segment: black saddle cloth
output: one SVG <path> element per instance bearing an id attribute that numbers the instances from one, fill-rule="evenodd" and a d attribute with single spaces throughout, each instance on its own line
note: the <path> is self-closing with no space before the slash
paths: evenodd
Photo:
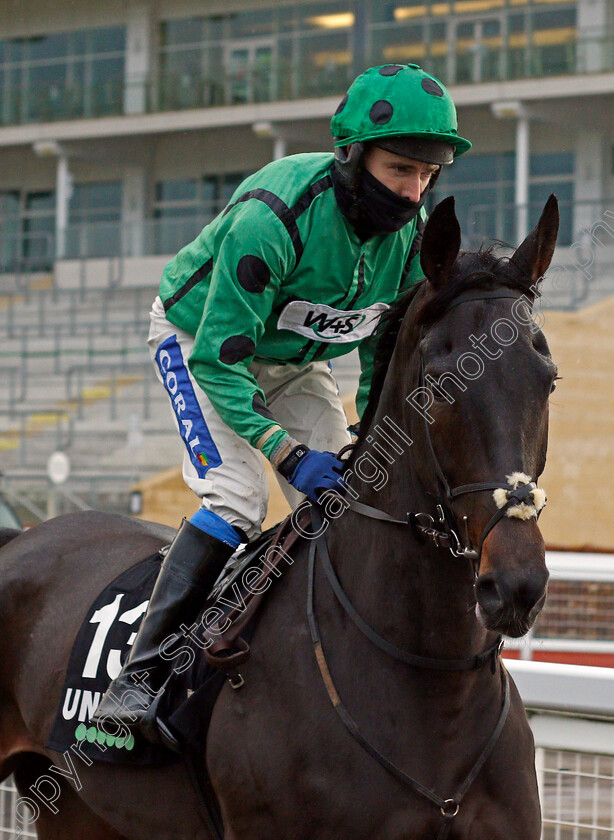
<path id="1" fill-rule="evenodd" d="M 146 610 L 160 567 L 162 556 L 158 553 L 139 562 L 118 576 L 97 597 L 89 608 L 73 643 L 60 702 L 46 746 L 58 752 L 76 749 L 93 760 L 119 764 L 148 765 L 178 760 L 178 756 L 164 746 L 149 743 L 138 730 L 110 736 L 88 721 L 108 685 L 118 673 Z M 177 641 L 183 652 L 172 659 L 171 673 L 155 713 L 181 745 L 182 750 L 205 757 L 207 733 L 214 705 L 225 679 L 224 674 L 207 663 L 201 646 L 188 636 Z M 224 581 L 216 587 L 217 593 L 239 576 L 249 565 L 256 564 L 277 531 L 277 526 L 270 529 L 232 558 L 225 572 Z M 254 621 L 241 634 L 247 641 L 253 633 Z"/>

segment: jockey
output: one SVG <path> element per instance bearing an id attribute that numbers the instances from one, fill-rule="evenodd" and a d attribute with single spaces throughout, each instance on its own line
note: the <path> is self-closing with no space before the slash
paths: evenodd
<path id="1" fill-rule="evenodd" d="M 149 344 L 156 372 L 169 395 L 173 412 L 184 446 L 183 479 L 202 501 L 197 512 L 182 524 L 164 560 L 145 617 L 122 673 L 112 682 L 93 719 L 114 715 L 128 723 L 141 719 L 166 676 L 158 658 L 159 645 L 183 624 L 192 622 L 228 559 L 239 545 L 258 536 L 266 512 L 268 492 L 261 458 L 265 456 L 277 471 L 282 489 L 293 507 L 305 496 L 316 501 L 321 491 L 339 486 L 341 465 L 334 453 L 350 441 L 346 418 L 328 361 L 359 347 L 361 373 L 356 401 L 360 416 L 368 398 L 374 350 L 373 332 L 383 311 L 421 278 L 419 243 L 426 216 L 423 205 L 442 168 L 472 146 L 458 135 L 455 106 L 444 85 L 414 64 L 372 67 L 355 80 L 331 120 L 335 153 L 297 154 L 270 163 L 243 182 L 225 209 L 166 266 L 152 311 Z M 148 671 L 146 686 L 136 676 Z"/>

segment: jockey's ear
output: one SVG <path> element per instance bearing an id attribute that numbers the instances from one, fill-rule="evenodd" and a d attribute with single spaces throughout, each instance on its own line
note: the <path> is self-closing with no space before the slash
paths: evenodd
<path id="1" fill-rule="evenodd" d="M 555 195 L 551 193 L 545 205 L 538 223 L 516 250 L 510 260 L 521 272 L 529 274 L 533 283 L 538 282 L 546 272 L 552 260 L 558 234 L 559 220 L 558 202 Z"/>
<path id="2" fill-rule="evenodd" d="M 437 205 L 428 219 L 423 234 L 420 255 L 421 266 L 427 280 L 435 287 L 443 285 L 446 281 L 450 270 L 457 258 L 461 243 L 461 232 L 459 223 L 455 213 L 455 204 L 454 197 L 450 196 Z"/>

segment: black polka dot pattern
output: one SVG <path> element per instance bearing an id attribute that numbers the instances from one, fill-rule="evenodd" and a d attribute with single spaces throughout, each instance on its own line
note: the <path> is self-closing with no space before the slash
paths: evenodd
<path id="1" fill-rule="evenodd" d="M 377 100 L 371 108 L 369 114 L 372 123 L 376 125 L 383 125 L 388 123 L 392 118 L 394 111 L 393 107 L 390 102 L 383 100 Z"/>
<path id="2" fill-rule="evenodd" d="M 388 65 L 381 67 L 379 71 L 380 75 L 385 76 L 391 76 L 395 75 L 403 69 L 403 67 L 399 65 Z"/>
<path id="3" fill-rule="evenodd" d="M 346 94 L 341 101 L 338 106 L 334 114 L 335 116 L 342 112 L 348 100 L 348 95 Z"/>
<path id="4" fill-rule="evenodd" d="M 220 361 L 225 364 L 232 365 L 253 355 L 255 351 L 255 345 L 252 339 L 246 336 L 240 335 L 236 335 L 225 340 L 222 345 L 220 351 Z"/>
<path id="5" fill-rule="evenodd" d="M 428 78 L 424 78 L 421 83 L 422 88 L 428 93 L 432 95 L 443 97 L 444 95 L 443 89 L 441 87 L 434 79 Z"/>
<path id="6" fill-rule="evenodd" d="M 244 290 L 253 293 L 262 293 L 270 281 L 270 271 L 266 263 L 260 257 L 253 255 L 245 255 L 239 261 L 237 268 L 237 278 L 239 283 Z"/>

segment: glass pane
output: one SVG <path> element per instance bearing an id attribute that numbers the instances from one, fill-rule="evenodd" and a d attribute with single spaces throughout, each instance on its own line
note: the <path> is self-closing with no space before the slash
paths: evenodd
<path id="1" fill-rule="evenodd" d="M 156 183 L 156 201 L 160 202 L 177 201 L 192 201 L 196 200 L 197 194 L 197 179 L 178 179 L 174 180 L 167 180 Z"/>
<path id="2" fill-rule="evenodd" d="M 14 217 L 19 214 L 20 206 L 20 197 L 18 191 L 9 191 L 5 192 L 0 192 L 0 222 L 5 222 L 8 217 Z"/>
<path id="3" fill-rule="evenodd" d="M 27 53 L 30 60 L 56 59 L 67 56 L 68 50 L 68 37 L 66 33 L 61 33 L 52 35 L 38 37 L 29 39 L 27 43 Z"/>
<path id="4" fill-rule="evenodd" d="M 51 191 L 47 191 L 45 192 L 41 192 L 29 193 L 26 197 L 26 211 L 29 213 L 43 213 L 47 211 L 55 211 L 55 193 Z"/>
<path id="5" fill-rule="evenodd" d="M 202 33 L 203 23 L 201 18 L 192 17 L 168 21 L 163 21 L 160 26 L 161 42 L 162 47 L 178 45 L 199 43 L 202 38 Z"/>
<path id="6" fill-rule="evenodd" d="M 200 187 L 200 207 L 206 212 L 216 212 L 217 208 L 218 186 L 218 179 L 214 177 L 204 177 L 201 182 Z"/>
<path id="7" fill-rule="evenodd" d="M 328 3 L 311 3 L 298 8 L 299 21 L 298 25 L 300 30 L 307 30 L 311 29 L 322 30 L 347 29 L 351 27 L 354 21 L 350 0 L 346 2 Z"/>
<path id="8" fill-rule="evenodd" d="M 379 62 L 404 62 L 417 63 L 421 62 L 425 55 L 425 26 L 418 24 L 413 24 L 375 30 L 372 33 L 372 44 L 374 49 L 373 58 L 374 63 Z"/>
<path id="9" fill-rule="evenodd" d="M 534 12 L 532 18 L 533 26 L 533 30 L 554 29 L 558 28 L 575 27 L 576 23 L 576 8 L 566 8 L 562 9 Z"/>
<path id="10" fill-rule="evenodd" d="M 224 207 L 229 203 L 235 192 L 242 182 L 247 177 L 247 173 L 235 173 L 233 174 L 227 174 L 223 176 L 220 195 L 220 209 Z"/>
<path id="11" fill-rule="evenodd" d="M 107 182 L 80 184 L 75 185 L 70 204 L 71 221 L 86 218 L 97 218 L 101 220 L 103 216 L 108 220 L 119 220 L 121 216 L 122 188 L 121 182 Z"/>
<path id="12" fill-rule="evenodd" d="M 238 38 L 265 36 L 270 35 L 273 31 L 273 11 L 269 9 L 259 11 L 249 11 L 236 13 L 230 19 L 230 28 L 229 37 Z"/>
<path id="13" fill-rule="evenodd" d="M 161 106 L 166 109 L 194 108 L 206 103 L 202 100 L 203 93 L 203 85 L 201 69 L 203 59 L 200 49 L 186 49 L 176 52 L 163 54 L 161 86 Z"/>
<path id="14" fill-rule="evenodd" d="M 123 108 L 123 92 L 124 56 L 120 58 L 96 59 L 91 64 L 92 89 L 91 93 L 92 113 L 95 115 L 116 114 L 121 112 Z"/>
<path id="15" fill-rule="evenodd" d="M 249 101 L 249 71 L 250 53 L 248 48 L 238 48 L 232 50 L 229 55 L 228 65 L 227 69 L 230 93 L 229 94 L 231 103 L 245 103 Z"/>
<path id="16" fill-rule="evenodd" d="M 262 46 L 255 49 L 252 72 L 253 76 L 253 101 L 258 102 L 271 101 L 274 97 L 275 84 L 275 79 L 273 55 L 273 50 L 272 46 Z"/>
<path id="17" fill-rule="evenodd" d="M 0 192 L 0 271 L 15 271 L 18 267 L 18 260 L 20 253 L 21 234 L 20 199 L 19 193 L 15 191 Z"/>
<path id="18" fill-rule="evenodd" d="M 54 251 L 55 216 L 55 194 L 51 192 L 39 192 L 26 195 L 26 211 L 28 215 L 23 219 L 23 246 L 24 266 L 25 270 L 36 271 L 47 270 L 52 266 Z"/>
<path id="19" fill-rule="evenodd" d="M 570 174 L 574 174 L 574 161 L 575 157 L 573 152 L 557 152 L 551 153 L 530 154 L 530 176 L 540 176 Z"/>
<path id="20" fill-rule="evenodd" d="M 94 54 L 109 52 L 123 52 L 125 49 L 125 27 L 114 27 L 112 28 L 97 29 L 91 30 L 88 34 L 88 51 Z"/>
<path id="21" fill-rule="evenodd" d="M 300 38 L 298 42 L 299 54 L 298 67 L 301 95 L 309 96 L 342 95 L 349 85 L 351 73 L 351 56 L 348 32 L 343 29 Z"/>
<path id="22" fill-rule="evenodd" d="M 28 76 L 28 82 L 26 106 L 27 120 L 51 121 L 69 116 L 67 105 L 66 76 L 66 66 L 63 62 L 58 64 L 32 66 L 27 70 Z"/>
<path id="23" fill-rule="evenodd" d="M 156 209 L 154 216 L 156 220 L 154 229 L 155 235 L 155 240 L 153 244 L 154 253 L 176 253 L 187 243 L 193 240 L 201 229 L 199 215 L 196 207 L 176 208 L 166 208 L 162 207 Z"/>
<path id="24" fill-rule="evenodd" d="M 12 39 L 6 42 L 6 57 L 9 62 L 21 62 L 24 58 L 24 49 L 25 39 Z"/>

